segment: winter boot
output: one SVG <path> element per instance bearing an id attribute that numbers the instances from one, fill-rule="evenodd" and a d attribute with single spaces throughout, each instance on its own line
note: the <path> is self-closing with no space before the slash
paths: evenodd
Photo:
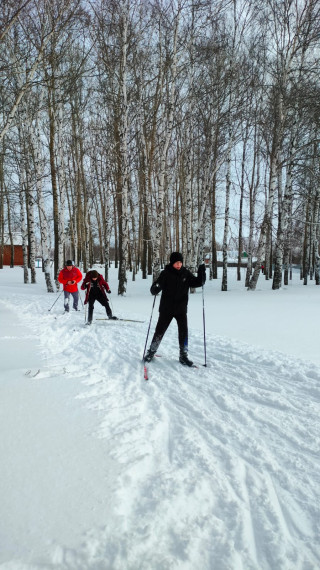
<path id="1" fill-rule="evenodd" d="M 118 318 L 112 315 L 112 312 L 110 307 L 109 304 L 106 307 L 106 312 L 109 320 L 118 320 Z"/>
<path id="2" fill-rule="evenodd" d="M 69 312 L 69 305 L 67 304 L 68 305 L 64 305 L 64 308 L 65 312 Z"/>
<path id="3" fill-rule="evenodd" d="M 188 353 L 184 350 L 180 350 L 180 353 L 179 362 L 184 365 L 191 367 L 193 366 L 193 362 L 188 359 Z"/>
<path id="4" fill-rule="evenodd" d="M 150 361 L 154 358 L 155 354 L 155 351 L 153 351 L 150 349 L 149 349 L 144 357 L 144 361 L 147 362 L 152 362 Z"/>

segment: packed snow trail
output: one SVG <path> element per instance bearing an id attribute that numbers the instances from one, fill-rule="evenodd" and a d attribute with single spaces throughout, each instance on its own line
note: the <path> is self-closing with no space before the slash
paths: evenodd
<path id="1" fill-rule="evenodd" d="M 45 371 L 58 366 L 73 367 L 72 372 L 49 379 L 23 378 L 23 382 L 46 389 L 50 384 L 53 403 L 55 390 L 64 398 L 71 399 L 75 382 L 79 388 L 71 407 L 78 405 L 79 423 L 88 413 L 92 415 L 91 443 L 98 441 L 100 454 L 91 455 L 87 444 L 83 449 L 83 435 L 80 429 L 78 441 L 69 449 L 71 464 L 81 473 L 82 468 L 95 474 L 95 492 L 105 509 L 105 519 L 94 524 L 91 518 L 78 544 L 53 540 L 40 560 L 32 556 L 0 566 L 2 570 L 52 569 L 69 570 L 281 570 L 317 570 L 320 566 L 319 535 L 319 418 L 320 370 L 316 365 L 273 352 L 266 352 L 207 333 L 208 368 L 202 367 L 203 341 L 201 331 L 192 331 L 192 350 L 189 355 L 201 366 L 196 370 L 179 365 L 176 327 L 169 328 L 161 345 L 161 357 L 149 364 L 150 381 L 144 381 L 141 359 L 147 326 L 139 323 L 106 322 L 95 320 L 92 327 L 84 327 L 83 311 L 58 319 L 44 311 L 46 297 L 31 300 L 25 297 L 19 310 L 21 317 L 41 343 Z M 92 513 L 93 499 L 90 493 L 81 497 L 81 511 Z M 55 428 L 53 416 L 48 423 L 48 432 Z M 58 454 L 51 457 L 52 465 L 60 463 Z M 29 317 L 35 310 L 39 316 L 36 321 Z M 47 448 L 49 444 L 41 435 L 40 442 Z M 74 490 L 70 485 L 70 498 L 74 501 Z M 12 519 L 12 534 L 18 532 Z M 46 414 L 41 431 L 45 431 Z M 37 498 L 37 489 L 30 492 Z M 18 311 L 13 303 L 9 309 Z M 57 416 L 57 431 L 61 421 Z M 66 477 L 72 481 L 72 471 Z"/>
<path id="2" fill-rule="evenodd" d="M 88 525 L 105 524 L 107 508 L 113 497 L 100 495 L 101 484 L 107 485 L 111 490 L 116 480 L 117 466 L 105 452 L 105 444 L 91 435 L 95 424 L 91 413 L 75 403 L 82 375 L 61 376 L 61 365 L 46 367 L 37 342 L 39 331 L 32 335 L 29 327 L 23 325 L 18 315 L 3 307 L 1 301 L 1 315 L 8 314 L 8 323 L 5 336 L 12 339 L 12 349 L 19 347 L 20 351 L 15 353 L 15 359 L 11 364 L 12 368 L 1 373 L 0 446 L 1 467 L 0 568 L 30 568 L 23 564 L 3 562 L 8 559 L 35 561 L 41 560 L 48 561 L 48 551 L 56 552 L 55 544 L 63 544 L 66 538 L 71 545 L 77 545 Z M 20 349 L 27 339 L 32 340 L 32 351 L 25 352 Z M 37 364 L 41 372 L 33 378 L 25 373 L 38 368 L 25 368 Z M 8 351 L 8 342 L 2 342 L 0 346 Z M 91 469 L 94 464 L 100 465 L 98 470 Z M 2 362 L 5 356 L 0 349 Z"/>

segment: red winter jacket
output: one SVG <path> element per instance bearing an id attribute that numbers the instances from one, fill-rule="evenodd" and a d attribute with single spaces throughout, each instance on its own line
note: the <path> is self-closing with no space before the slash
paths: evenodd
<path id="1" fill-rule="evenodd" d="M 76 292 L 78 289 L 77 283 L 81 281 L 82 277 L 82 273 L 77 267 L 73 266 L 69 271 L 65 266 L 60 272 L 58 276 L 58 281 L 63 284 L 63 290 L 71 293 Z M 75 283 L 68 283 L 72 281 Z"/>
<path id="2" fill-rule="evenodd" d="M 86 294 L 84 303 L 85 305 L 88 301 L 90 292 L 92 285 L 92 281 L 91 277 L 92 271 L 89 271 L 86 275 L 81 286 L 81 290 L 86 290 Z M 97 284 L 99 288 L 105 297 L 106 297 L 106 292 L 111 292 L 111 291 L 107 282 L 106 282 L 101 274 L 100 273 L 97 280 Z"/>

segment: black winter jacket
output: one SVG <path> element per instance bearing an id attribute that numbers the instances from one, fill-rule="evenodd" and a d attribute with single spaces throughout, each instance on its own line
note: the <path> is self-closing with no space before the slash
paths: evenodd
<path id="1" fill-rule="evenodd" d="M 171 264 L 165 266 L 165 268 L 160 274 L 157 280 L 152 285 L 150 289 L 151 293 L 154 295 L 162 291 L 162 293 L 159 308 L 159 312 L 175 315 L 188 312 L 187 311 L 189 287 L 195 288 L 202 286 L 205 280 L 205 271 L 203 266 L 199 267 L 197 276 L 194 276 L 189 270 L 184 267 L 177 271 Z"/>

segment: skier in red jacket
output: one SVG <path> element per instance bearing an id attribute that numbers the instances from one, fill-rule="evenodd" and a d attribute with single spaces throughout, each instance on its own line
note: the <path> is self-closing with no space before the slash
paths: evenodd
<path id="1" fill-rule="evenodd" d="M 87 324 L 91 325 L 92 321 L 94 306 L 96 299 L 101 305 L 105 307 L 107 315 L 109 319 L 117 320 L 117 317 L 113 316 L 106 293 L 112 294 L 108 284 L 104 279 L 102 275 L 95 270 L 90 270 L 86 275 L 81 286 L 81 290 L 86 290 L 86 294 L 84 304 L 89 303 L 88 317 Z"/>
<path id="2" fill-rule="evenodd" d="M 60 272 L 58 276 L 58 281 L 63 284 L 64 296 L 64 307 L 66 312 L 69 312 L 69 299 L 71 294 L 73 298 L 73 309 L 78 311 L 78 302 L 79 298 L 78 285 L 82 278 L 82 273 L 78 268 L 74 266 L 71 260 L 67 260 L 64 268 Z"/>

